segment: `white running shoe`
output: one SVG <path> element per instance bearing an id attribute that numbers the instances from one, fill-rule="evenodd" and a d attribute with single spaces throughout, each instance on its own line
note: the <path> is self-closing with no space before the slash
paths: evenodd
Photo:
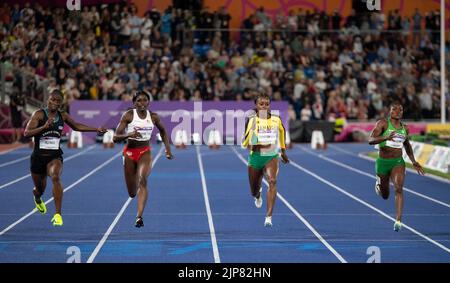
<path id="1" fill-rule="evenodd" d="M 262 194 L 262 188 L 261 186 L 259 193 L 260 191 L 260 195 L 259 198 L 254 197 L 256 198 L 254 198 L 255 200 L 255 205 L 257 208 L 261 208 L 263 203 Z"/>
<path id="2" fill-rule="evenodd" d="M 265 219 L 264 226 L 267 227 L 272 227 L 272 216 L 266 216 Z"/>
<path id="3" fill-rule="evenodd" d="M 398 221 L 395 221 L 393 229 L 395 229 L 393 230 L 397 232 L 402 228 L 402 224 L 401 222 L 397 220 Z"/>
<path id="4" fill-rule="evenodd" d="M 377 176 L 375 187 L 375 191 L 378 196 L 382 197 L 381 188 L 380 180 L 379 176 Z"/>

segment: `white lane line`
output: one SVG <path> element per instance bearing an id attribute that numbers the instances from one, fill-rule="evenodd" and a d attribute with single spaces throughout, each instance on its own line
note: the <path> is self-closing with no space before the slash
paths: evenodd
<path id="1" fill-rule="evenodd" d="M 328 243 L 320 234 L 292 205 L 279 193 L 277 193 L 277 196 L 297 217 L 298 218 L 302 221 L 305 225 L 322 243 L 326 247 L 338 258 L 341 263 L 347 263 L 347 261 Z M 241 154 L 237 152 L 235 148 L 231 148 L 238 157 L 245 164 L 247 164 L 247 161 L 243 158 Z M 263 179 L 264 183 L 268 186 L 268 183 Z"/>
<path id="2" fill-rule="evenodd" d="M 327 180 L 323 178 L 303 167 L 291 160 L 290 163 L 291 165 L 313 177 L 324 183 L 338 191 L 346 195 L 356 201 L 373 210 L 377 212 L 383 216 L 395 222 L 395 219 L 387 214 L 381 210 L 364 201 Z M 438 242 L 423 234 L 411 227 L 403 223 L 402 222 L 402 226 L 407 229 L 419 236 L 447 252 L 450 253 L 450 249 Z"/>
<path id="3" fill-rule="evenodd" d="M 14 164 L 27 159 L 31 157 L 28 156 L 27 156 L 14 160 L 0 164 L 0 168 L 13 164 Z"/>
<path id="4" fill-rule="evenodd" d="M 360 153 L 356 154 L 352 152 L 348 151 L 333 145 L 330 145 L 330 148 L 332 148 L 336 150 L 347 154 L 352 156 L 357 157 L 373 162 L 375 162 L 376 161 L 372 158 Z M 442 182 L 449 184 L 450 184 L 450 180 L 448 180 L 439 176 L 429 174 L 422 176 L 428 178 Z M 416 171 L 416 170 L 409 168 L 405 167 L 406 171 L 418 175 L 418 174 Z"/>
<path id="5" fill-rule="evenodd" d="M 31 174 L 29 173 L 25 175 L 9 182 L 0 186 L 0 189 L 2 189 L 18 182 L 27 178 L 31 176 Z M 91 146 L 78 153 L 71 156 L 66 159 L 64 159 L 64 161 L 68 161 L 81 155 L 94 148 L 95 148 L 96 145 L 91 145 Z"/>
<path id="6" fill-rule="evenodd" d="M 0 155 L 3 155 L 16 150 L 18 149 L 25 148 L 27 145 L 24 144 L 24 145 L 14 148 L 3 151 L 0 152 Z"/>
<path id="7" fill-rule="evenodd" d="M 65 189 L 63 191 L 64 193 L 68 191 L 87 178 L 92 175 L 105 166 L 121 154 L 121 152 L 120 152 L 115 155 L 97 167 L 89 173 L 84 176 L 73 183 Z M 33 214 L 38 211 L 34 208 L 33 210 L 12 224 L 10 225 L 2 231 L 0 232 L 0 236 L 4 234 L 11 229 L 20 223 Z M 46 205 L 55 199 L 53 197 L 51 198 L 45 202 Z"/>
<path id="8" fill-rule="evenodd" d="M 316 154 L 312 152 L 309 150 L 301 148 L 304 151 L 312 155 L 320 158 L 344 168 L 357 173 L 371 178 L 376 180 L 376 177 L 371 174 L 368 173 L 338 161 L 327 157 L 321 154 Z M 403 187 L 404 191 L 405 191 L 431 201 L 446 207 L 450 208 L 450 204 L 444 202 L 428 196 L 417 192 L 407 188 L 408 187 Z"/>
<path id="9" fill-rule="evenodd" d="M 129 197 L 126 201 L 113 221 L 97 245 L 92 253 L 89 257 L 87 261 L 87 263 L 92 263 L 99 252 L 107 240 L 112 231 L 122 216 L 132 199 L 132 198 Z M 162 153 L 163 147 L 161 146 L 160 150 L 155 158 L 152 163 L 152 169 L 160 157 Z"/>
<path id="10" fill-rule="evenodd" d="M 202 158 L 201 158 L 199 146 L 196 146 L 197 157 L 200 170 L 204 200 L 207 213 L 208 222 L 209 226 L 211 239 L 213 250 L 214 259 L 215 263 L 220 263 L 220 257 L 218 249 L 217 241 L 216 240 L 216 236 L 211 210 L 209 200 L 207 189 L 206 180 L 204 172 Z"/>

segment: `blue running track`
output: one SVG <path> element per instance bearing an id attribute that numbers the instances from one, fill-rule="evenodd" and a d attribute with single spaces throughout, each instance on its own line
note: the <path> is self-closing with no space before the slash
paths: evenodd
<path id="1" fill-rule="evenodd" d="M 154 146 L 152 154 L 154 164 L 149 180 L 149 196 L 144 218 L 145 227 L 134 228 L 137 201 L 128 197 L 124 181 L 121 148 L 105 149 L 97 144 L 80 149 L 65 149 L 62 180 L 65 191 L 63 201 L 63 227 L 53 227 L 50 222 L 54 212 L 50 179 L 43 199 L 48 202 L 46 216 L 34 211 L 32 192 L 33 185 L 29 172 L 30 148 L 22 148 L 0 155 L 0 263 L 18 262 L 25 263 L 45 262 L 64 263 L 71 259 L 73 250 L 79 250 L 81 262 L 203 263 L 337 263 L 341 262 L 362 263 L 373 260 L 374 256 L 382 262 L 450 262 L 450 182 L 424 177 L 408 171 L 405 183 L 404 228 L 399 232 L 392 231 L 395 214 L 393 190 L 388 200 L 382 199 L 374 193 L 374 163 L 357 155 L 373 149 L 365 144 L 331 144 L 327 150 L 315 151 L 306 144 L 299 144 L 287 152 L 292 162 L 288 165 L 280 164 L 278 183 L 278 196 L 273 215 L 273 228 L 264 227 L 267 185 L 263 185 L 263 208 L 256 208 L 248 186 L 246 161 L 248 152 L 238 147 L 224 146 L 215 151 L 203 146 L 191 146 L 184 150 L 174 149 L 175 159 L 170 161 L 165 158 L 159 145 Z"/>

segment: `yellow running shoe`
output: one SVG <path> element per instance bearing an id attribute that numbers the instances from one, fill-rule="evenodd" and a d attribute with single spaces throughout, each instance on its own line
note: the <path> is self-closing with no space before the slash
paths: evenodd
<path id="1" fill-rule="evenodd" d="M 57 213 L 56 213 L 52 219 L 51 222 L 53 222 L 53 225 L 56 226 L 61 226 L 63 225 L 63 221 L 61 215 Z"/>
<path id="2" fill-rule="evenodd" d="M 47 211 L 46 206 L 41 197 L 39 200 L 40 200 L 40 203 L 37 202 L 35 198 L 33 198 L 36 206 L 36 209 L 42 214 L 46 214 Z"/>

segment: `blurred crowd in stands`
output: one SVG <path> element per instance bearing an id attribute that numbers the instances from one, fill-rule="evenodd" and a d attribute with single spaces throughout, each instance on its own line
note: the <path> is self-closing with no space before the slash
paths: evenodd
<path id="1" fill-rule="evenodd" d="M 342 118 L 362 121 L 383 117 L 391 101 L 398 100 L 404 107 L 404 117 L 408 119 L 432 119 L 440 117 L 440 11 L 425 13 L 418 10 L 410 17 L 402 17 L 398 12 L 357 14 L 353 11 L 346 19 L 337 12 L 330 14 L 319 11 L 308 11 L 301 8 L 290 11 L 288 15 L 280 14 L 270 18 L 262 6 L 243 21 L 240 30 L 230 30 L 231 17 L 224 7 L 215 12 L 205 8 L 201 10 L 183 10 L 170 7 L 163 11 L 153 9 L 140 18 L 136 6 L 118 5 L 83 6 L 81 12 L 59 8 L 43 7 L 39 4 L 13 5 L 2 3 L 0 7 L 0 59 L 6 80 L 14 85 L 13 91 L 42 101 L 47 89 L 58 87 L 64 91 L 66 106 L 73 100 L 130 100 L 134 90 L 143 89 L 151 93 L 153 100 L 168 101 L 235 100 L 252 100 L 258 90 L 266 92 L 275 100 L 289 101 L 291 119 L 312 120 L 331 120 Z M 450 63 L 447 56 L 446 61 L 448 74 Z"/>

